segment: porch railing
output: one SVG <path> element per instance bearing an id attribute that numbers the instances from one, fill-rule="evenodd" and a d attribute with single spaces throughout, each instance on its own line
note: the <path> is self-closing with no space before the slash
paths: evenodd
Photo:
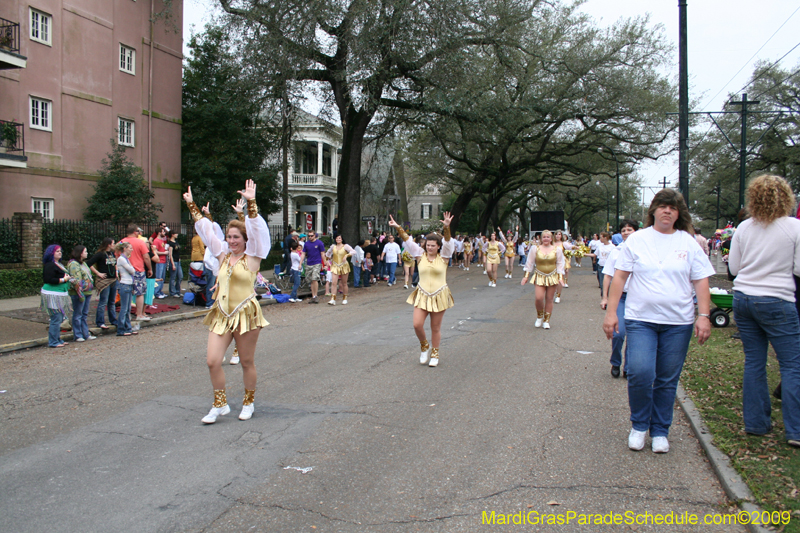
<path id="1" fill-rule="evenodd" d="M 4 50 L 10 52 L 19 53 L 20 49 L 20 25 L 19 23 L 0 18 L 0 50 Z"/>
<path id="2" fill-rule="evenodd" d="M 0 120 L 0 152 L 3 152 L 15 155 L 24 155 L 24 131 L 23 124 L 10 121 Z"/>
<path id="3" fill-rule="evenodd" d="M 336 188 L 337 184 L 336 178 L 329 176 L 314 174 L 292 174 L 290 185 L 311 186 L 320 186 Z"/>

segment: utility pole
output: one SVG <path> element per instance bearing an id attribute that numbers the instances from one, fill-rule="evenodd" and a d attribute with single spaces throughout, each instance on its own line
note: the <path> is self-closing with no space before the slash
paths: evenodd
<path id="1" fill-rule="evenodd" d="M 730 102 L 733 105 L 742 105 L 741 116 L 741 136 L 740 159 L 740 172 L 739 195 L 739 205 L 740 209 L 744 207 L 745 179 L 746 171 L 746 162 L 747 148 L 746 133 L 748 109 L 748 105 L 760 104 L 760 101 L 748 101 L 747 97 L 747 93 L 743 93 L 741 101 Z"/>
<path id="2" fill-rule="evenodd" d="M 662 189 L 666 189 L 668 187 L 668 183 L 666 175 L 659 183 L 662 187 Z"/>
<path id="3" fill-rule="evenodd" d="M 720 200 L 721 190 L 720 183 L 718 180 L 718 184 L 716 186 L 713 190 L 713 192 L 715 192 L 717 196 L 717 211 L 716 216 L 715 229 L 719 229 L 720 207 Z"/>
<path id="4" fill-rule="evenodd" d="M 688 207 L 689 204 L 689 168 L 688 164 L 689 112 L 688 69 L 687 18 L 687 0 L 678 0 L 679 10 L 679 188 Z"/>

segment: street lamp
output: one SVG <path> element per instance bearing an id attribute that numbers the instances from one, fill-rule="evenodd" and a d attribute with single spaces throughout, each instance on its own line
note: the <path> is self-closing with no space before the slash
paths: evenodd
<path id="1" fill-rule="evenodd" d="M 599 148 L 598 147 L 598 152 L 601 152 L 603 148 L 606 148 L 612 155 L 615 161 L 616 167 L 616 219 L 615 225 L 619 225 L 620 209 L 620 180 L 619 163 L 615 151 L 611 148 L 604 144 Z"/>
<path id="2" fill-rule="evenodd" d="M 601 185 L 606 189 L 607 195 L 607 226 L 606 230 L 608 231 L 609 227 L 610 215 L 610 200 L 609 196 L 610 194 L 608 189 L 606 185 L 598 180 L 597 182 L 596 180 L 596 185 L 600 186 Z"/>

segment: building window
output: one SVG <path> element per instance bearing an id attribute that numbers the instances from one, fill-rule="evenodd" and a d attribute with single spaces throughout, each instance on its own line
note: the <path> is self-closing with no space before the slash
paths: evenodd
<path id="1" fill-rule="evenodd" d="M 124 146 L 135 147 L 134 139 L 135 141 L 134 128 L 134 122 L 120 117 L 118 120 L 118 133 L 119 131 L 118 140 L 119 144 Z"/>
<path id="2" fill-rule="evenodd" d="M 30 97 L 30 128 L 48 131 L 52 131 L 52 103 L 51 101 L 34 97 Z"/>
<path id="3" fill-rule="evenodd" d="M 51 44 L 51 38 L 52 16 L 32 8 L 30 10 L 30 36 L 31 40 L 50 46 Z"/>
<path id="4" fill-rule="evenodd" d="M 443 212 L 443 204 L 439 203 L 441 204 L 438 204 L 438 215 L 441 216 L 442 216 Z"/>
<path id="5" fill-rule="evenodd" d="M 52 221 L 54 212 L 54 199 L 32 198 L 32 212 L 41 214 L 44 220 Z"/>
<path id="6" fill-rule="evenodd" d="M 120 70 L 127 73 L 135 75 L 135 49 L 128 47 L 124 45 L 120 44 Z"/>
<path id="7" fill-rule="evenodd" d="M 432 205 L 428 203 L 423 203 L 421 206 L 421 217 L 423 220 L 427 220 L 431 218 Z"/>

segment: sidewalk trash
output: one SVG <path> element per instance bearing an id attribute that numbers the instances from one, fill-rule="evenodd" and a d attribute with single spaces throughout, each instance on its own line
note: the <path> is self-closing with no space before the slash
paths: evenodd
<path id="1" fill-rule="evenodd" d="M 291 466 L 287 466 L 283 468 L 285 469 L 283 470 L 289 469 L 293 469 L 298 471 L 302 474 L 305 474 L 311 471 L 312 471 L 313 467 L 301 467 Z"/>

